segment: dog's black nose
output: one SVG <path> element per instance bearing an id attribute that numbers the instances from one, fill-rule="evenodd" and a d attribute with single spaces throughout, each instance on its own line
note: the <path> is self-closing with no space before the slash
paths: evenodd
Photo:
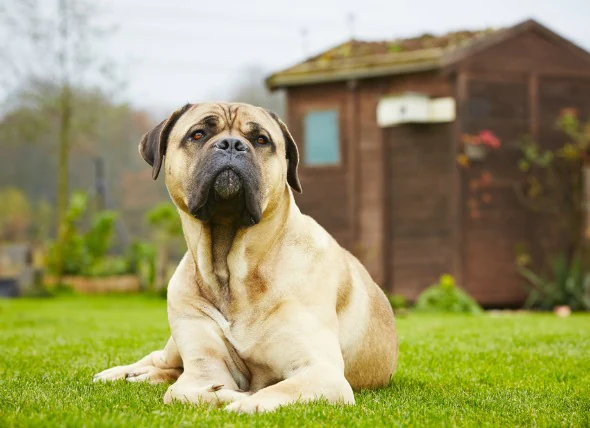
<path id="1" fill-rule="evenodd" d="M 225 138 L 215 143 L 215 147 L 221 150 L 228 151 L 247 151 L 248 149 L 247 145 L 241 140 L 237 138 Z"/>

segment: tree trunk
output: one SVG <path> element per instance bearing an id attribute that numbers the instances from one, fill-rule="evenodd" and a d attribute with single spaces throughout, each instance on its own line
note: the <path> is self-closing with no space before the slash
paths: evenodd
<path id="1" fill-rule="evenodd" d="M 590 164 L 587 160 L 583 166 L 582 176 L 583 186 L 583 199 L 582 203 L 583 217 L 583 235 L 586 241 L 590 240 Z"/>
<path id="2" fill-rule="evenodd" d="M 72 106 L 72 95 L 70 85 L 68 69 L 69 63 L 68 46 L 69 34 L 70 36 L 68 17 L 69 13 L 67 0 L 59 0 L 58 6 L 59 12 L 59 30 L 60 49 L 58 57 L 61 76 L 61 88 L 59 106 L 60 121 L 59 126 L 58 171 L 57 206 L 57 213 L 56 218 L 57 222 L 56 257 L 57 261 L 56 266 L 56 278 L 59 284 L 63 276 L 64 260 L 64 244 L 67 230 L 66 217 L 69 194 L 69 157 L 71 130 Z"/>
<path id="3" fill-rule="evenodd" d="M 66 219 L 69 191 L 69 163 L 71 116 L 71 90 L 67 84 L 62 89 L 60 100 L 59 150 L 58 170 L 57 209 L 57 243 L 56 247 L 57 253 L 57 269 L 56 276 L 59 283 L 63 274 L 63 267 L 64 263 L 63 256 L 63 245 L 67 228 Z"/>

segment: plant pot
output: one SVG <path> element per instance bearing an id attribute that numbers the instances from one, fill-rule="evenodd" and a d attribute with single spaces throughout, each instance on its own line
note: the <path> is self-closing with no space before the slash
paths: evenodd
<path id="1" fill-rule="evenodd" d="M 465 155 L 472 161 L 481 161 L 486 158 L 488 153 L 488 149 L 483 145 L 466 144 L 464 148 Z"/>
<path id="2" fill-rule="evenodd" d="M 131 274 L 120 275 L 101 277 L 75 276 L 64 276 L 61 283 L 71 286 L 74 291 L 78 293 L 89 294 L 114 293 L 120 292 L 127 293 L 139 292 L 141 290 L 139 276 Z M 55 278 L 47 278 L 47 284 L 51 284 L 55 285 Z"/>

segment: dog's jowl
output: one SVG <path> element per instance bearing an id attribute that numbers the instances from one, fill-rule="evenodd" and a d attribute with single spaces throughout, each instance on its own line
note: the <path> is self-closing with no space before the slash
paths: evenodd
<path id="1" fill-rule="evenodd" d="M 354 404 L 353 390 L 387 386 L 397 363 L 397 338 L 392 310 L 384 294 L 357 259 L 342 247 L 314 220 L 300 212 L 293 197 L 293 191 L 300 192 L 297 146 L 284 123 L 268 110 L 245 104 L 189 104 L 178 110 L 142 138 L 139 149 L 142 156 L 152 166 L 154 180 L 162 171 L 170 195 L 178 209 L 188 250 L 168 285 L 168 313 L 171 335 L 164 349 L 155 351 L 133 364 L 111 368 L 96 375 L 94 380 L 105 381 L 120 379 L 155 382 L 174 381 L 165 394 L 164 401 L 226 403 L 226 410 L 246 413 L 269 411 L 286 404 L 323 398 L 334 403 Z"/>

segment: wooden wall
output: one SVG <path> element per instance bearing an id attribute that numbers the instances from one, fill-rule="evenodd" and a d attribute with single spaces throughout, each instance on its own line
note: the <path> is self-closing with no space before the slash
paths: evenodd
<path id="1" fill-rule="evenodd" d="M 486 129 L 492 130 L 502 139 L 503 147 L 481 163 L 475 162 L 469 169 L 460 171 L 458 225 L 459 236 L 455 248 L 459 256 L 463 286 L 483 304 L 495 306 L 522 304 L 527 294 L 525 282 L 517 272 L 515 262 L 517 245 L 527 242 L 534 255 L 542 254 L 541 247 L 556 247 L 555 219 L 535 214 L 524 208 L 518 199 L 513 185 L 525 178 L 516 166 L 521 156 L 517 144 L 526 135 L 532 136 L 544 147 L 554 147 L 564 142 L 564 137 L 555 127 L 555 122 L 562 108 L 572 106 L 590 113 L 590 62 L 582 57 L 573 49 L 563 49 L 544 35 L 531 31 L 468 58 L 460 65 L 457 89 L 460 117 L 456 139 L 464 132 L 473 133 Z M 486 171 L 491 173 L 492 181 L 488 188 L 481 188 L 481 177 Z M 482 202 L 482 194 L 487 194 L 490 202 Z M 477 203 L 475 214 L 472 207 Z"/>
<path id="2" fill-rule="evenodd" d="M 451 157 L 449 138 L 452 124 L 407 124 L 385 129 L 385 138 L 387 165 L 386 184 L 387 189 L 388 237 L 388 270 L 389 288 L 393 293 L 402 294 L 414 301 L 422 290 L 438 281 L 441 274 L 452 272 L 452 252 L 450 208 L 452 185 L 451 178 L 454 161 Z"/>
<path id="3" fill-rule="evenodd" d="M 518 167 L 520 153 L 517 144 L 519 138 L 528 133 L 527 81 L 488 81 L 481 79 L 471 79 L 468 85 L 468 98 L 462 112 L 463 132 L 476 133 L 482 130 L 492 130 L 504 144 L 497 152 L 493 151 L 483 162 L 472 162 L 471 167 L 463 171 L 462 190 L 462 221 L 463 245 L 461 256 L 463 260 L 463 286 L 477 301 L 490 305 L 520 302 L 526 297 L 521 278 L 515 268 L 516 246 L 528 240 L 527 213 L 519 202 L 513 185 L 523 179 Z"/>
<path id="4" fill-rule="evenodd" d="M 343 246 L 352 249 L 354 245 L 353 241 L 352 228 L 353 221 L 350 209 L 351 201 L 348 171 L 352 165 L 348 152 L 350 141 L 349 133 L 345 132 L 350 116 L 350 108 L 347 102 L 348 96 L 345 83 L 299 87 L 290 89 L 287 94 L 287 124 L 298 146 L 300 153 L 299 173 L 303 191 L 302 195 L 296 194 L 296 200 L 303 213 L 311 216 L 330 232 Z M 313 110 L 326 110 L 329 109 L 338 109 L 340 125 L 340 165 L 332 166 L 317 166 L 309 167 L 304 164 L 305 148 L 303 123 L 306 113 Z"/>

